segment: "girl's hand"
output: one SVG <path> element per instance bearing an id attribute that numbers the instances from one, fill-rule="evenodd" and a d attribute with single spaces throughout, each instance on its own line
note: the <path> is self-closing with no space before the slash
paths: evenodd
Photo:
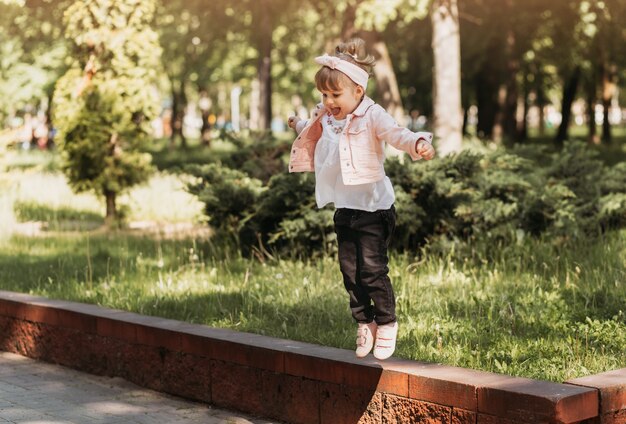
<path id="1" fill-rule="evenodd" d="M 288 127 L 294 129 L 295 131 L 297 123 L 301 120 L 299 117 L 295 116 L 292 116 L 288 118 Z"/>
<path id="2" fill-rule="evenodd" d="M 416 151 L 423 159 L 427 160 L 431 160 L 435 155 L 435 150 L 433 146 L 429 143 L 423 139 L 420 139 L 417 144 L 416 147 Z"/>

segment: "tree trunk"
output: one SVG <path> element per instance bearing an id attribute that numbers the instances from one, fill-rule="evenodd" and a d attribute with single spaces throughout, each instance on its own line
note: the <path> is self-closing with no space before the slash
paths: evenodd
<path id="1" fill-rule="evenodd" d="M 396 76 L 393 66 L 386 44 L 382 39 L 379 32 L 374 31 L 364 31 L 359 34 L 365 41 L 369 51 L 373 54 L 376 60 L 376 65 L 373 70 L 376 82 L 376 100 L 396 121 L 402 123 L 405 116 Z"/>
<path id="2" fill-rule="evenodd" d="M 516 140 L 518 136 L 517 123 L 517 110 L 519 93 L 517 81 L 517 74 L 520 68 L 520 63 L 515 54 L 515 49 L 516 39 L 515 34 L 511 28 L 508 32 L 506 40 L 507 67 L 506 78 L 506 93 L 504 102 L 503 117 L 503 132 L 505 139 L 509 142 Z"/>
<path id="3" fill-rule="evenodd" d="M 608 144 L 612 141 L 611 128 L 609 117 L 612 100 L 616 90 L 615 77 L 616 72 L 614 68 L 604 64 L 602 67 L 602 97 L 603 111 L 602 142 Z"/>
<path id="4" fill-rule="evenodd" d="M 460 39 L 457 0 L 434 0 L 432 5 L 431 16 L 433 28 L 433 38 L 432 42 L 434 57 L 434 134 L 439 138 L 438 153 L 444 155 L 460 151 L 462 146 L 461 78 L 460 71 Z"/>
<path id="5" fill-rule="evenodd" d="M 477 136 L 483 139 L 490 139 L 493 135 L 493 130 L 497 109 L 497 99 L 494 75 L 491 68 L 486 62 L 481 70 L 477 73 L 475 82 L 477 105 L 477 129 L 476 127 Z"/>
<path id="6" fill-rule="evenodd" d="M 185 90 L 185 84 L 184 80 L 181 80 L 177 91 L 175 83 L 172 83 L 172 132 L 170 138 L 170 148 L 175 148 L 177 138 L 180 138 L 181 142 L 181 147 L 186 148 L 187 146 L 187 141 L 184 134 L 183 129 L 184 120 L 187 101 Z"/>
<path id="7" fill-rule="evenodd" d="M 356 32 L 357 32 L 355 24 L 356 18 L 356 10 L 359 3 L 363 0 L 358 0 L 354 1 L 347 1 L 346 8 L 343 13 L 341 33 L 341 40 L 345 41 L 355 36 Z M 337 43 L 332 46 L 334 47 Z"/>
<path id="8" fill-rule="evenodd" d="M 493 138 L 494 127 L 498 110 L 499 112 L 498 99 L 499 88 L 503 73 L 500 67 L 503 59 L 493 55 L 501 55 L 505 48 L 500 37 L 492 37 L 488 44 L 488 51 L 493 52 L 482 63 L 475 77 L 474 84 L 477 103 L 477 126 L 476 130 L 478 137 L 488 140 Z"/>
<path id="9" fill-rule="evenodd" d="M 580 66 L 577 66 L 574 70 L 569 78 L 565 83 L 563 88 L 562 109 L 561 107 L 562 119 L 555 140 L 555 144 L 558 148 L 562 147 L 564 142 L 568 137 L 569 124 L 571 119 L 571 110 L 572 104 L 575 98 L 580 78 L 581 70 Z"/>
<path id="10" fill-rule="evenodd" d="M 529 88 L 526 77 L 525 76 L 524 90 L 522 98 L 522 111 L 521 118 L 518 123 L 517 140 L 519 142 L 523 142 L 528 140 L 528 115 L 530 107 L 529 100 L 530 93 Z"/>
<path id="11" fill-rule="evenodd" d="M 106 190 L 105 189 L 104 193 L 106 201 L 106 209 L 105 224 L 110 227 L 110 226 L 115 225 L 118 217 L 116 205 L 116 194 L 114 191 Z"/>
<path id="12" fill-rule="evenodd" d="M 611 133 L 611 127 L 609 119 L 609 115 L 611 103 L 611 101 L 603 98 L 603 112 L 602 135 L 602 142 L 606 144 L 610 143 L 612 138 Z"/>
<path id="13" fill-rule="evenodd" d="M 376 58 L 376 65 L 373 70 L 376 81 L 376 100 L 383 108 L 399 122 L 401 123 L 405 116 L 396 76 L 387 46 L 378 31 L 357 31 L 355 24 L 356 16 L 356 10 L 361 1 L 360 0 L 353 2 L 349 2 L 343 14 L 342 28 L 341 32 L 342 40 L 345 41 L 355 36 L 361 37 L 366 43 L 368 50 Z"/>
<path id="14" fill-rule="evenodd" d="M 587 88 L 586 86 L 587 96 L 586 100 L 587 106 L 588 142 L 592 144 L 598 144 L 599 140 L 597 134 L 597 129 L 595 119 L 596 90 L 596 84 L 595 71 L 594 71 L 587 82 Z"/>
<path id="15" fill-rule="evenodd" d="M 543 76 L 541 72 L 537 72 L 535 67 L 535 80 L 534 85 L 535 89 L 536 97 L 535 103 L 538 109 L 538 136 L 545 136 L 545 113 L 544 108 L 547 102 L 543 87 Z"/>
<path id="16" fill-rule="evenodd" d="M 261 130 L 271 131 L 272 112 L 271 97 L 272 92 L 271 69 L 272 36 L 273 32 L 273 25 L 272 18 L 267 1 L 261 1 L 259 6 L 263 7 L 258 16 L 259 21 L 258 30 L 258 48 L 259 54 L 258 69 L 259 91 L 259 120 L 258 125 Z"/>

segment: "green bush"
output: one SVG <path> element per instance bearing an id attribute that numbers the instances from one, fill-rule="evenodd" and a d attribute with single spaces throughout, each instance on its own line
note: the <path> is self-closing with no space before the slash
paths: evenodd
<path id="1" fill-rule="evenodd" d="M 395 187 L 398 216 L 394 248 L 415 250 L 425 246 L 432 251 L 448 252 L 453 249 L 460 254 L 470 254 L 477 241 L 489 241 L 485 245 L 497 249 L 510 244 L 522 242 L 525 237 L 544 237 L 558 244 L 577 242 L 584 238 L 597 236 L 608 229 L 622 227 L 626 222 L 626 168 L 622 163 L 612 167 L 605 167 L 593 151 L 581 143 L 568 143 L 561 152 L 549 153 L 542 149 L 511 151 L 500 150 L 485 154 L 468 151 L 427 162 L 402 163 L 396 159 L 389 160 L 386 166 L 387 172 Z M 298 254 L 332 249 L 334 238 L 331 209 L 317 210 L 314 197 L 314 178 L 312 174 L 289 174 L 283 169 L 267 181 L 249 176 L 243 156 L 234 155 L 230 163 L 237 164 L 238 171 L 212 164 L 193 174 L 202 177 L 202 183 L 189 188 L 191 192 L 198 194 L 213 225 L 238 235 L 242 247 L 260 243 L 276 250 Z M 264 155 L 250 157 L 253 162 Z"/>
<path id="2" fill-rule="evenodd" d="M 249 225 L 249 230 L 262 235 L 261 239 L 274 249 L 296 253 L 303 252 L 309 254 L 317 251 L 331 249 L 334 240 L 333 223 L 333 210 L 329 208 L 318 210 L 316 205 L 314 191 L 314 175 L 301 173 L 295 174 L 283 173 L 274 176 L 269 180 L 266 191 L 262 192 L 255 210 L 255 214 Z"/>
<path id="3" fill-rule="evenodd" d="M 190 183 L 187 187 L 190 193 L 196 195 L 200 201 L 205 204 L 205 213 L 209 218 L 209 223 L 219 231 L 225 234 L 232 233 L 237 239 L 244 228 L 246 222 L 254 212 L 254 208 L 260 195 L 265 189 L 260 181 L 250 177 L 243 172 L 216 164 L 207 165 L 191 165 L 185 168 L 186 172 L 198 178 L 195 182 Z"/>
<path id="4" fill-rule="evenodd" d="M 223 158 L 222 162 L 225 166 L 245 172 L 250 176 L 261 180 L 266 185 L 272 176 L 280 174 L 284 172 L 286 168 L 285 154 L 290 150 L 290 144 L 282 140 L 265 137 L 246 142 L 246 141 L 231 134 L 226 138 L 238 148 L 229 155 Z"/>

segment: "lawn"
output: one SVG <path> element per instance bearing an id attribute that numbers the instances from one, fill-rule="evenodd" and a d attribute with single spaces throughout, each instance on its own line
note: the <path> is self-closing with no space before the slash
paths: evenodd
<path id="1" fill-rule="evenodd" d="M 140 221 L 152 223 L 141 230 L 102 231 L 98 228 L 73 227 L 66 222 L 97 221 L 103 210 L 99 198 L 73 195 L 61 175 L 49 164 L 50 157 L 22 158 L 23 166 L 4 173 L 0 179 L 0 288 L 89 303 L 197 323 L 350 349 L 354 346 L 355 331 L 335 258 L 330 254 L 306 260 L 270 257 L 245 258 L 229 243 L 202 231 L 200 205 L 183 189 L 186 176 L 161 172 L 125 201 L 128 223 Z M 471 258 L 459 259 L 452 253 L 445 256 L 419 252 L 391 255 L 390 273 L 397 294 L 400 329 L 397 356 L 522 376 L 559 381 L 626 366 L 626 232 L 612 232 L 599 240 L 562 251 L 546 241 L 527 239 L 517 245 L 503 246 L 495 257 L 484 253 L 486 246 L 477 245 Z M 164 231 L 172 223 L 197 223 L 187 234 Z M 47 220 L 47 230 L 23 231 L 25 220 Z"/>

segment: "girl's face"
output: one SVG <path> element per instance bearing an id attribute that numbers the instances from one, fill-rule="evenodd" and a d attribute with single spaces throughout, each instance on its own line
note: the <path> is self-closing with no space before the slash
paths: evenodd
<path id="1" fill-rule="evenodd" d="M 344 119 L 357 108 L 360 103 L 364 93 L 363 89 L 360 85 L 352 84 L 342 84 L 337 91 L 331 90 L 321 90 L 323 103 L 327 110 L 338 120 Z"/>

